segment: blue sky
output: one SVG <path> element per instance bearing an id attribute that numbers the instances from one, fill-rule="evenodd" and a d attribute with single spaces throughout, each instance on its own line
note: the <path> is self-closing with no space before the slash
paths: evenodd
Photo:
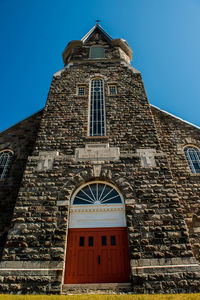
<path id="1" fill-rule="evenodd" d="M 1 114 L 0 125 L 0 131 L 9 127 L 44 107 L 50 86 L 53 74 L 63 67 L 62 52 L 69 41 L 80 39 L 94 26 L 96 19 L 100 19 L 102 27 L 114 38 L 125 38 L 133 51 L 132 66 L 141 71 L 149 101 L 153 104 L 188 121 L 200 126 L 199 110 L 200 104 L 200 0 L 86 0 L 82 1 L 56 0 L 0 0 L 0 71 Z"/>

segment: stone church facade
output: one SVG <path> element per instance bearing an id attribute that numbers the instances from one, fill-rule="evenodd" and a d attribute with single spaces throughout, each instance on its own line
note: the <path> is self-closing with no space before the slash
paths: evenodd
<path id="1" fill-rule="evenodd" d="M 71 41 L 63 52 L 64 69 L 54 74 L 46 104 L 44 109 L 10 128 L 0 134 L 0 273 L 0 293 L 52 293 L 59 294 L 98 289 L 106 291 L 141 293 L 163 293 L 198 292 L 200 275 L 200 212 L 199 208 L 200 194 L 200 129 L 149 104 L 140 72 L 131 66 L 132 51 L 124 39 L 112 39 L 98 23 L 79 41 Z"/>

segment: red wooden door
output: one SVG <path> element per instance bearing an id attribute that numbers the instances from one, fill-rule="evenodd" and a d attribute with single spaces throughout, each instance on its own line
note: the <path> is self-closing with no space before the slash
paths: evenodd
<path id="1" fill-rule="evenodd" d="M 130 266 L 128 254 L 127 228 L 88 228 L 86 229 L 69 229 L 68 236 L 68 241 L 64 283 L 92 283 L 115 282 L 129 282 Z"/>

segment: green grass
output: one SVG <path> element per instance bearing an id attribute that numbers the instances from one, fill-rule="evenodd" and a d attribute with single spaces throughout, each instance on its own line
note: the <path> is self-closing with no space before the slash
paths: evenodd
<path id="1" fill-rule="evenodd" d="M 54 295 L 0 295 L 0 300 L 53 300 L 200 300 L 200 294 L 179 294 L 171 295 L 173 294 L 163 295 L 111 295 L 89 295 L 85 294 L 87 295 L 68 295 L 64 296 Z"/>

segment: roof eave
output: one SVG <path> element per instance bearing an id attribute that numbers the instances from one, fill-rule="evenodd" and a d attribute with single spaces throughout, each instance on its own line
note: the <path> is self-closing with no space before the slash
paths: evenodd
<path id="1" fill-rule="evenodd" d="M 158 107 L 152 104 L 149 105 L 156 109 L 176 119 L 183 122 L 184 123 L 191 126 L 196 128 L 196 129 L 200 130 L 200 127 L 196 125 L 181 118 L 175 115 L 173 115 L 173 114 L 166 111 L 162 109 L 161 109 Z"/>

